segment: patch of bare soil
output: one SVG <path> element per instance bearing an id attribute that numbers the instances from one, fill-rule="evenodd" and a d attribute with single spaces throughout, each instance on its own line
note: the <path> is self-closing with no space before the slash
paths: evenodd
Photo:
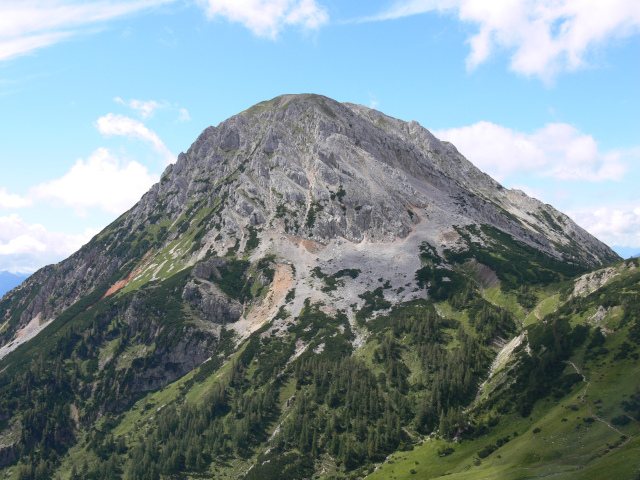
<path id="1" fill-rule="evenodd" d="M 449 230 L 447 231 L 443 231 L 440 236 L 438 240 L 439 240 L 441 244 L 448 244 L 457 242 L 459 240 L 460 236 L 455 230 Z"/>
<path id="2" fill-rule="evenodd" d="M 149 257 L 151 250 L 145 254 L 142 260 L 141 264 L 134 270 L 124 279 L 119 281 L 112 285 L 102 297 L 100 301 L 115 293 L 126 286 L 129 282 L 147 266 L 151 259 L 147 257 Z"/>
<path id="3" fill-rule="evenodd" d="M 290 265 L 281 264 L 276 267 L 274 276 L 274 280 L 269 291 L 261 304 L 254 306 L 248 314 L 233 324 L 232 327 L 242 338 L 246 337 L 258 329 L 267 320 L 271 319 L 276 314 L 286 295 L 294 284 L 293 272 Z"/>
<path id="4" fill-rule="evenodd" d="M 79 415 L 79 414 L 78 410 L 76 406 L 73 402 L 70 406 L 71 414 L 72 417 L 74 421 L 77 430 L 80 428 Z"/>
<path id="5" fill-rule="evenodd" d="M 23 328 L 17 331 L 16 338 L 19 339 L 29 332 L 32 331 L 38 327 L 40 323 L 41 312 L 40 312 Z"/>

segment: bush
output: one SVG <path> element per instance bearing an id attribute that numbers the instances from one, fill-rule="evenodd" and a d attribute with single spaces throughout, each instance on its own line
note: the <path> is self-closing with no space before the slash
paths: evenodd
<path id="1" fill-rule="evenodd" d="M 437 452 L 440 457 L 444 457 L 453 454 L 455 451 L 455 449 L 451 447 L 447 446 L 443 446 L 439 448 Z"/>
<path id="2" fill-rule="evenodd" d="M 486 458 L 487 457 L 497 450 L 499 448 L 495 445 L 493 444 L 489 444 L 491 445 L 488 445 L 478 452 L 478 457 L 482 459 Z"/>
<path id="3" fill-rule="evenodd" d="M 502 446 L 510 441 L 510 436 L 506 436 L 502 438 L 501 438 L 496 441 L 496 445 L 499 447 L 503 447 Z"/>
<path id="4" fill-rule="evenodd" d="M 612 419 L 611 422 L 613 425 L 622 426 L 629 424 L 631 420 L 627 415 L 621 415 Z"/>

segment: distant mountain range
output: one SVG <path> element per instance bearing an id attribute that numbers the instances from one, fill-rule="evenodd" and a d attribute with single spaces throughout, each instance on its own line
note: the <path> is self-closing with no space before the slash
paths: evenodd
<path id="1" fill-rule="evenodd" d="M 6 271 L 0 271 L 0 298 L 7 292 L 11 290 L 21 284 L 29 275 L 27 274 L 14 274 L 10 272 Z"/>

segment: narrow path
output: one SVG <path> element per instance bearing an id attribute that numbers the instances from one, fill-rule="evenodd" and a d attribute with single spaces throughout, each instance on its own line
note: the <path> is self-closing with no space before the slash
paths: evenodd
<path id="1" fill-rule="evenodd" d="M 623 447 L 638 435 L 638 433 L 628 436 L 610 424 L 610 423 L 594 414 L 593 409 L 590 403 L 585 399 L 590 383 L 591 382 L 587 381 L 585 376 L 578 368 L 575 363 L 569 360 L 565 362 L 571 364 L 578 374 L 582 376 L 583 380 L 587 384 L 580 398 L 580 401 L 585 403 L 589 408 L 592 417 L 608 426 L 611 429 L 618 433 L 622 437 L 626 437 L 625 441 L 615 447 L 616 448 L 621 448 Z"/>
<path id="2" fill-rule="evenodd" d="M 585 376 L 572 361 L 569 360 L 565 362 L 571 364 L 578 374 L 582 376 L 583 380 L 586 384 L 586 386 L 581 396 L 580 397 L 580 401 L 584 403 L 588 406 L 590 413 L 592 417 L 608 426 L 611 429 L 615 431 L 622 436 L 626 435 L 620 431 L 605 420 L 595 414 L 591 405 L 585 398 L 591 381 L 587 381 Z"/>
<path id="3" fill-rule="evenodd" d="M 579 375 L 581 375 L 586 385 L 580 397 L 580 401 L 585 403 L 589 408 L 592 417 L 603 423 L 626 439 L 624 442 L 614 447 L 608 447 L 608 450 L 613 450 L 613 448 L 622 448 L 630 441 L 636 437 L 637 433 L 635 435 L 627 436 L 611 425 L 610 423 L 594 414 L 592 406 L 586 399 L 587 392 L 591 382 L 587 380 L 584 374 L 572 361 L 569 360 L 564 363 L 566 363 L 571 365 Z M 541 469 L 550 466 L 558 464 L 560 461 L 565 462 L 588 456 L 585 454 L 575 456 L 545 463 L 540 465 L 535 465 L 525 468 L 525 470 Z M 560 471 L 541 474 L 536 477 L 537 478 L 551 477 L 557 475 L 563 475 L 567 473 L 567 471 Z M 493 475 L 486 478 L 496 478 L 500 475 Z M 580 469 L 584 467 L 583 464 L 576 469 Z"/>

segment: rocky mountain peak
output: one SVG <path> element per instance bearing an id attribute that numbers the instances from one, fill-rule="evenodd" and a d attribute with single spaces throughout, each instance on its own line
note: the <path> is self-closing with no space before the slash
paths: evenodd
<path id="1" fill-rule="evenodd" d="M 360 105 L 342 103 L 316 94 L 284 95 L 256 105 L 202 132 L 189 149 L 164 171 L 160 181 L 133 207 L 73 256 L 56 266 L 40 270 L 8 302 L 3 314 L 9 326 L 0 339 L 6 348 L 18 331 L 38 317 L 41 325 L 54 319 L 106 281 L 105 295 L 134 290 L 214 257 L 243 257 L 255 262 L 266 255 L 290 266 L 297 272 L 290 286 L 306 282 L 316 268 L 331 274 L 344 269 L 358 269 L 364 273 L 342 297 L 345 308 L 351 311 L 378 278 L 388 279 L 390 287 L 406 293 L 389 296 L 392 302 L 428 295 L 415 275 L 426 249 L 438 264 L 454 256 L 479 259 L 478 249 L 490 251 L 512 241 L 544 258 L 582 269 L 616 260 L 617 255 L 559 211 L 516 190 L 507 190 L 466 160 L 451 143 L 442 142 L 415 121 L 406 122 Z M 208 319 L 212 312 L 224 312 L 225 321 L 236 319 L 242 309 L 237 303 L 226 304 L 216 289 L 190 286 L 184 294 L 185 301 L 208 298 L 199 308 Z M 311 285 L 302 290 L 320 300 L 328 295 Z M 258 324 L 275 312 L 266 311 Z M 12 301 L 23 298 L 19 308 Z"/>
<path id="2" fill-rule="evenodd" d="M 416 122 L 405 122 L 360 105 L 342 103 L 317 95 L 282 95 L 270 101 L 260 103 L 214 127 L 205 129 L 188 151 L 180 155 L 176 164 L 167 168 L 160 181 L 132 213 L 138 223 L 155 213 L 159 204 L 174 218 L 189 211 L 194 203 L 211 205 L 217 197 L 226 199 L 221 225 L 223 236 L 236 234 L 248 226 L 273 226 L 278 218 L 287 232 L 325 244 L 329 239 L 342 237 L 350 241 L 387 241 L 408 236 L 416 224 L 425 219 L 438 224 L 442 218 L 445 224 L 491 224 L 552 256 L 594 265 L 615 258 L 609 249 L 589 235 L 564 215 L 518 191 L 508 191 L 465 159 L 452 144 L 440 141 Z"/>

